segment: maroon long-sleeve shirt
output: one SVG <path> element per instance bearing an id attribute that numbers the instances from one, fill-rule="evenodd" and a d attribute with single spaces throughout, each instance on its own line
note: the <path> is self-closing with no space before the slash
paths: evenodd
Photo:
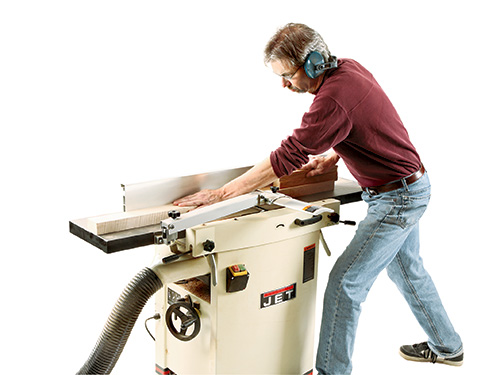
<path id="1" fill-rule="evenodd" d="M 323 83 L 317 91 L 310 109 L 303 116 L 301 126 L 293 131 L 292 135 L 283 140 L 280 147 L 271 153 L 271 163 L 274 171 L 278 177 L 289 174 L 306 163 L 309 155 L 318 155 L 332 148 L 341 157 L 352 174 L 361 186 L 366 187 L 378 186 L 404 177 L 417 171 L 421 164 L 420 158 L 398 114 L 385 93 L 369 71 L 352 59 L 341 59 L 337 69 L 326 72 Z"/>

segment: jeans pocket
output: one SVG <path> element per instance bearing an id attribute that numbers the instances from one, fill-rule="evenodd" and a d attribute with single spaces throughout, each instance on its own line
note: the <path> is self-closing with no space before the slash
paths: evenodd
<path id="1" fill-rule="evenodd" d="M 430 190 L 425 190 L 419 191 L 419 194 L 408 196 L 402 196 L 402 206 L 398 216 L 398 225 L 404 229 L 414 225 L 418 222 L 425 212 L 429 202 L 430 198 Z"/>
<path id="2" fill-rule="evenodd" d="M 398 213 L 401 209 L 400 199 L 394 196 L 382 195 L 378 195 L 376 196 L 372 196 L 365 200 L 368 204 L 368 215 L 372 217 L 376 222 L 389 224 L 398 225 Z"/>

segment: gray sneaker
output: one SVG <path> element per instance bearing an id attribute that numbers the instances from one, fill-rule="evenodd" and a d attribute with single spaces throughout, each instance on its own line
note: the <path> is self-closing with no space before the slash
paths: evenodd
<path id="1" fill-rule="evenodd" d="M 401 356 L 405 359 L 410 361 L 421 362 L 425 362 L 440 363 L 449 365 L 454 366 L 460 366 L 463 364 L 463 360 L 464 356 L 463 353 L 457 356 L 449 358 L 445 358 L 437 355 L 428 346 L 427 341 L 419 344 L 401 346 L 399 352 Z"/>

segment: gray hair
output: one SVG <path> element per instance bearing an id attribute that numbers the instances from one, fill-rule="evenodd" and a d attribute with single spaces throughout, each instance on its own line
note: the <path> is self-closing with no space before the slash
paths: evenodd
<path id="1" fill-rule="evenodd" d="M 307 57 L 311 52 L 316 51 L 320 53 L 326 62 L 334 61 L 326 44 L 320 34 L 306 25 L 297 23 L 289 23 L 279 29 L 272 38 L 268 42 L 264 51 L 264 61 L 266 65 L 272 61 L 276 61 L 280 60 L 288 62 L 294 66 L 298 67 L 303 65 Z"/>

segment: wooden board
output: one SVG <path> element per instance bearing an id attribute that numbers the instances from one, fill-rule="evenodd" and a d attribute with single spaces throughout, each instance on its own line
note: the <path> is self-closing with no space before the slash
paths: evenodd
<path id="1" fill-rule="evenodd" d="M 328 191 L 333 193 L 335 181 L 331 180 L 331 181 L 318 182 L 318 183 L 302 185 L 283 188 L 280 188 L 279 193 L 287 195 L 293 198 L 298 198 L 319 193 L 326 192 Z"/>
<path id="2" fill-rule="evenodd" d="M 87 219 L 87 226 L 88 230 L 95 234 L 99 235 L 117 232 L 135 228 L 138 228 L 150 225 L 158 224 L 163 220 L 168 218 L 168 212 L 172 210 L 176 210 L 183 214 L 194 207 L 180 207 L 170 204 L 163 206 L 110 214 L 93 217 Z"/>
<path id="3" fill-rule="evenodd" d="M 335 181 L 338 179 L 337 170 L 337 166 L 327 173 L 311 177 L 306 177 L 307 171 L 299 170 L 295 171 L 288 176 L 283 176 L 272 185 L 277 186 L 281 189 L 290 187 L 306 185 L 311 184 L 328 181 Z"/>

